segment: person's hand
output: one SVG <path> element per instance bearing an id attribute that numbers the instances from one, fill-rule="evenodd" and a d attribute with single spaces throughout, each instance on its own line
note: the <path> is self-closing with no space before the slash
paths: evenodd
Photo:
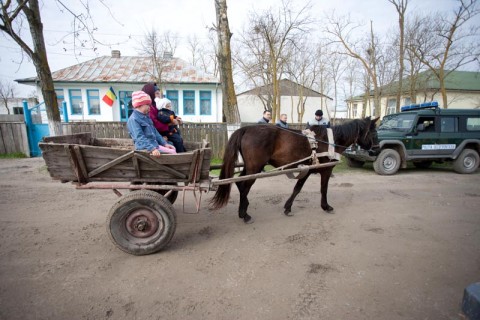
<path id="1" fill-rule="evenodd" d="M 178 125 L 179 124 L 177 120 L 178 119 L 174 119 L 170 122 L 174 125 Z"/>
<path id="2" fill-rule="evenodd" d="M 151 153 L 152 156 L 159 157 L 161 154 L 159 150 L 158 149 L 154 149 Z"/>
<path id="3" fill-rule="evenodd" d="M 178 124 L 182 124 L 183 122 L 182 118 L 181 117 L 177 117 L 176 119 L 178 123 Z"/>

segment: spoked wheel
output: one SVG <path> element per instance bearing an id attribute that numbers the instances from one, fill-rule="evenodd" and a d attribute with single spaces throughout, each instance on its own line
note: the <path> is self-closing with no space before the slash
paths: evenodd
<path id="1" fill-rule="evenodd" d="M 156 252 L 164 248 L 171 241 L 176 229 L 176 215 L 171 203 L 162 196 L 156 192 L 148 190 L 139 190 L 127 194 L 121 197 L 110 210 L 107 220 L 106 226 L 109 237 L 116 246 L 123 251 L 135 255 L 144 255 Z"/>

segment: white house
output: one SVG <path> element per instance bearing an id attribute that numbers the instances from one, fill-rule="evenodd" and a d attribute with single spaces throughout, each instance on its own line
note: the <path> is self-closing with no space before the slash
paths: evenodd
<path id="1" fill-rule="evenodd" d="M 334 117 L 330 112 L 330 104 L 333 99 L 318 92 L 286 79 L 280 81 L 280 94 L 281 98 L 280 105 L 280 114 L 287 113 L 288 123 L 304 123 L 313 118 L 316 110 L 321 109 L 324 111 L 324 115 L 328 118 Z M 257 122 L 262 116 L 264 109 L 271 109 L 268 100 L 272 95 L 272 84 L 255 88 L 241 93 L 237 95 L 237 100 L 240 116 L 242 122 Z M 303 104 L 299 102 L 302 96 L 304 110 L 302 118 L 299 118 L 300 110 Z"/>
<path id="2" fill-rule="evenodd" d="M 480 72 L 456 71 L 448 72 L 445 81 L 448 105 L 447 108 L 452 109 L 476 109 L 480 108 Z M 432 101 L 437 101 L 440 107 L 444 108 L 438 79 L 433 75 L 431 71 L 426 71 L 419 74 L 412 85 L 413 91 L 410 87 L 410 79 L 406 78 L 402 85 L 401 106 L 412 104 L 413 101 L 420 103 Z M 370 116 L 375 114 L 373 99 L 373 91 L 369 95 L 365 100 L 365 93 L 347 100 L 349 118 L 360 118 L 365 107 L 365 115 Z M 380 88 L 380 113 L 381 117 L 396 112 L 397 90 L 399 83 L 395 82 L 391 84 Z M 414 95 L 415 99 L 411 99 Z"/>
<path id="3" fill-rule="evenodd" d="M 94 59 L 56 71 L 52 73 L 55 89 L 60 107 L 62 102 L 66 102 L 69 121 L 127 121 L 128 117 L 132 111 L 128 106 L 133 91 L 139 91 L 147 82 L 155 82 L 153 76 L 154 64 L 152 58 L 135 56 L 122 57 L 119 50 L 113 50 L 111 56 L 105 56 Z M 178 58 L 169 57 L 162 60 L 162 87 L 164 95 L 171 100 L 175 112 L 187 122 L 222 122 L 222 92 L 218 78 L 210 75 Z M 36 77 L 15 80 L 19 83 L 36 86 L 40 102 L 44 101 Z M 105 103 L 102 99 L 111 87 L 116 96 L 112 106 Z"/>

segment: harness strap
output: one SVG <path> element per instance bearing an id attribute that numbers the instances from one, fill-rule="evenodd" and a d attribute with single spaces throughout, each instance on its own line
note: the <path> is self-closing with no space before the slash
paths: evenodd
<path id="1" fill-rule="evenodd" d="M 331 128 L 327 128 L 328 146 L 328 152 L 316 153 L 316 158 L 321 157 L 327 157 L 331 160 L 340 160 L 341 156 L 339 153 L 335 152 L 335 146 L 333 134 L 333 130 Z"/>

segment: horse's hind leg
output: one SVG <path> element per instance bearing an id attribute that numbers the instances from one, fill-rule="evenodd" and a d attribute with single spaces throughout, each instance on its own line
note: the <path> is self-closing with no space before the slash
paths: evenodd
<path id="1" fill-rule="evenodd" d="M 288 216 L 291 216 L 291 208 L 294 200 L 298 194 L 299 194 L 310 174 L 310 171 L 306 176 L 298 180 L 295 186 L 292 194 L 286 202 L 284 206 L 284 214 Z"/>
<path id="2" fill-rule="evenodd" d="M 254 222 L 254 220 L 251 216 L 247 214 L 247 210 L 249 205 L 249 202 L 247 197 L 250 190 L 255 181 L 256 180 L 249 180 L 245 181 L 237 182 L 236 184 L 240 194 L 240 201 L 238 213 L 239 214 L 239 218 L 243 219 L 245 223 L 249 224 Z"/>

